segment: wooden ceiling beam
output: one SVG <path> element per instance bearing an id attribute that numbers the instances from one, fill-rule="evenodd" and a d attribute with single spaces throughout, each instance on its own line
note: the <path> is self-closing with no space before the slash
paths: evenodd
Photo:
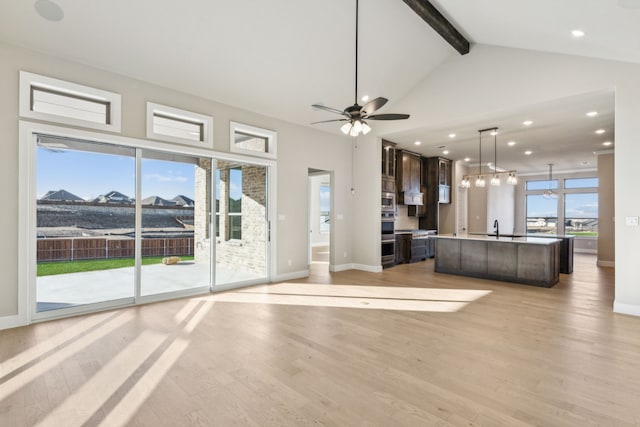
<path id="1" fill-rule="evenodd" d="M 442 37 L 454 48 L 462 55 L 467 54 L 470 50 L 470 46 L 469 42 L 432 4 L 429 0 L 402 0 L 419 16 L 426 22 Z"/>

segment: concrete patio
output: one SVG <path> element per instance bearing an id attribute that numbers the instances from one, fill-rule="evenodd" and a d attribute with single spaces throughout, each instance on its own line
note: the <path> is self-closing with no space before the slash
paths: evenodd
<path id="1" fill-rule="evenodd" d="M 95 303 L 134 297 L 134 266 L 116 269 L 45 276 L 37 278 L 37 312 L 47 311 L 71 306 Z M 174 265 L 155 264 L 143 266 L 141 270 L 141 294 L 145 296 L 209 286 L 210 282 L 210 264 L 184 261 Z M 215 269 L 216 281 L 218 285 L 244 281 L 261 278 L 245 270 L 240 266 L 231 267 L 223 265 L 216 265 Z"/>

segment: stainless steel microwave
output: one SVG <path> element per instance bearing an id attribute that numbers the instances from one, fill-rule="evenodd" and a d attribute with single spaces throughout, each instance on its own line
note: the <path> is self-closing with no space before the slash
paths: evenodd
<path id="1" fill-rule="evenodd" d="M 395 212 L 395 193 L 389 192 L 382 192 L 381 201 L 381 208 L 382 212 Z"/>

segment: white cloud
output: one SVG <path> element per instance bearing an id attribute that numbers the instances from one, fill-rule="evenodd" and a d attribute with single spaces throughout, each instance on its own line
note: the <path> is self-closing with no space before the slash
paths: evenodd
<path id="1" fill-rule="evenodd" d="M 157 174 L 146 174 L 143 178 L 148 179 L 154 180 L 158 182 L 176 182 L 183 183 L 188 181 L 188 178 L 183 176 L 177 176 Z"/>

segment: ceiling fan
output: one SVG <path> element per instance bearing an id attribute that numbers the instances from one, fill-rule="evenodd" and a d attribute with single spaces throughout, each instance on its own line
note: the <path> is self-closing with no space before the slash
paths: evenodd
<path id="1" fill-rule="evenodd" d="M 356 25 L 355 48 L 355 89 L 354 104 L 342 110 L 337 109 L 313 103 L 312 107 L 338 114 L 345 117 L 338 119 L 327 120 L 310 123 L 313 124 L 332 122 L 346 122 L 341 128 L 342 133 L 357 137 L 361 132 L 366 135 L 372 129 L 367 125 L 367 120 L 400 120 L 409 118 L 409 114 L 372 114 L 387 103 L 388 99 L 381 97 L 376 98 L 368 102 L 363 106 L 359 105 L 357 97 L 358 93 L 358 6 L 359 0 L 356 0 Z"/>

